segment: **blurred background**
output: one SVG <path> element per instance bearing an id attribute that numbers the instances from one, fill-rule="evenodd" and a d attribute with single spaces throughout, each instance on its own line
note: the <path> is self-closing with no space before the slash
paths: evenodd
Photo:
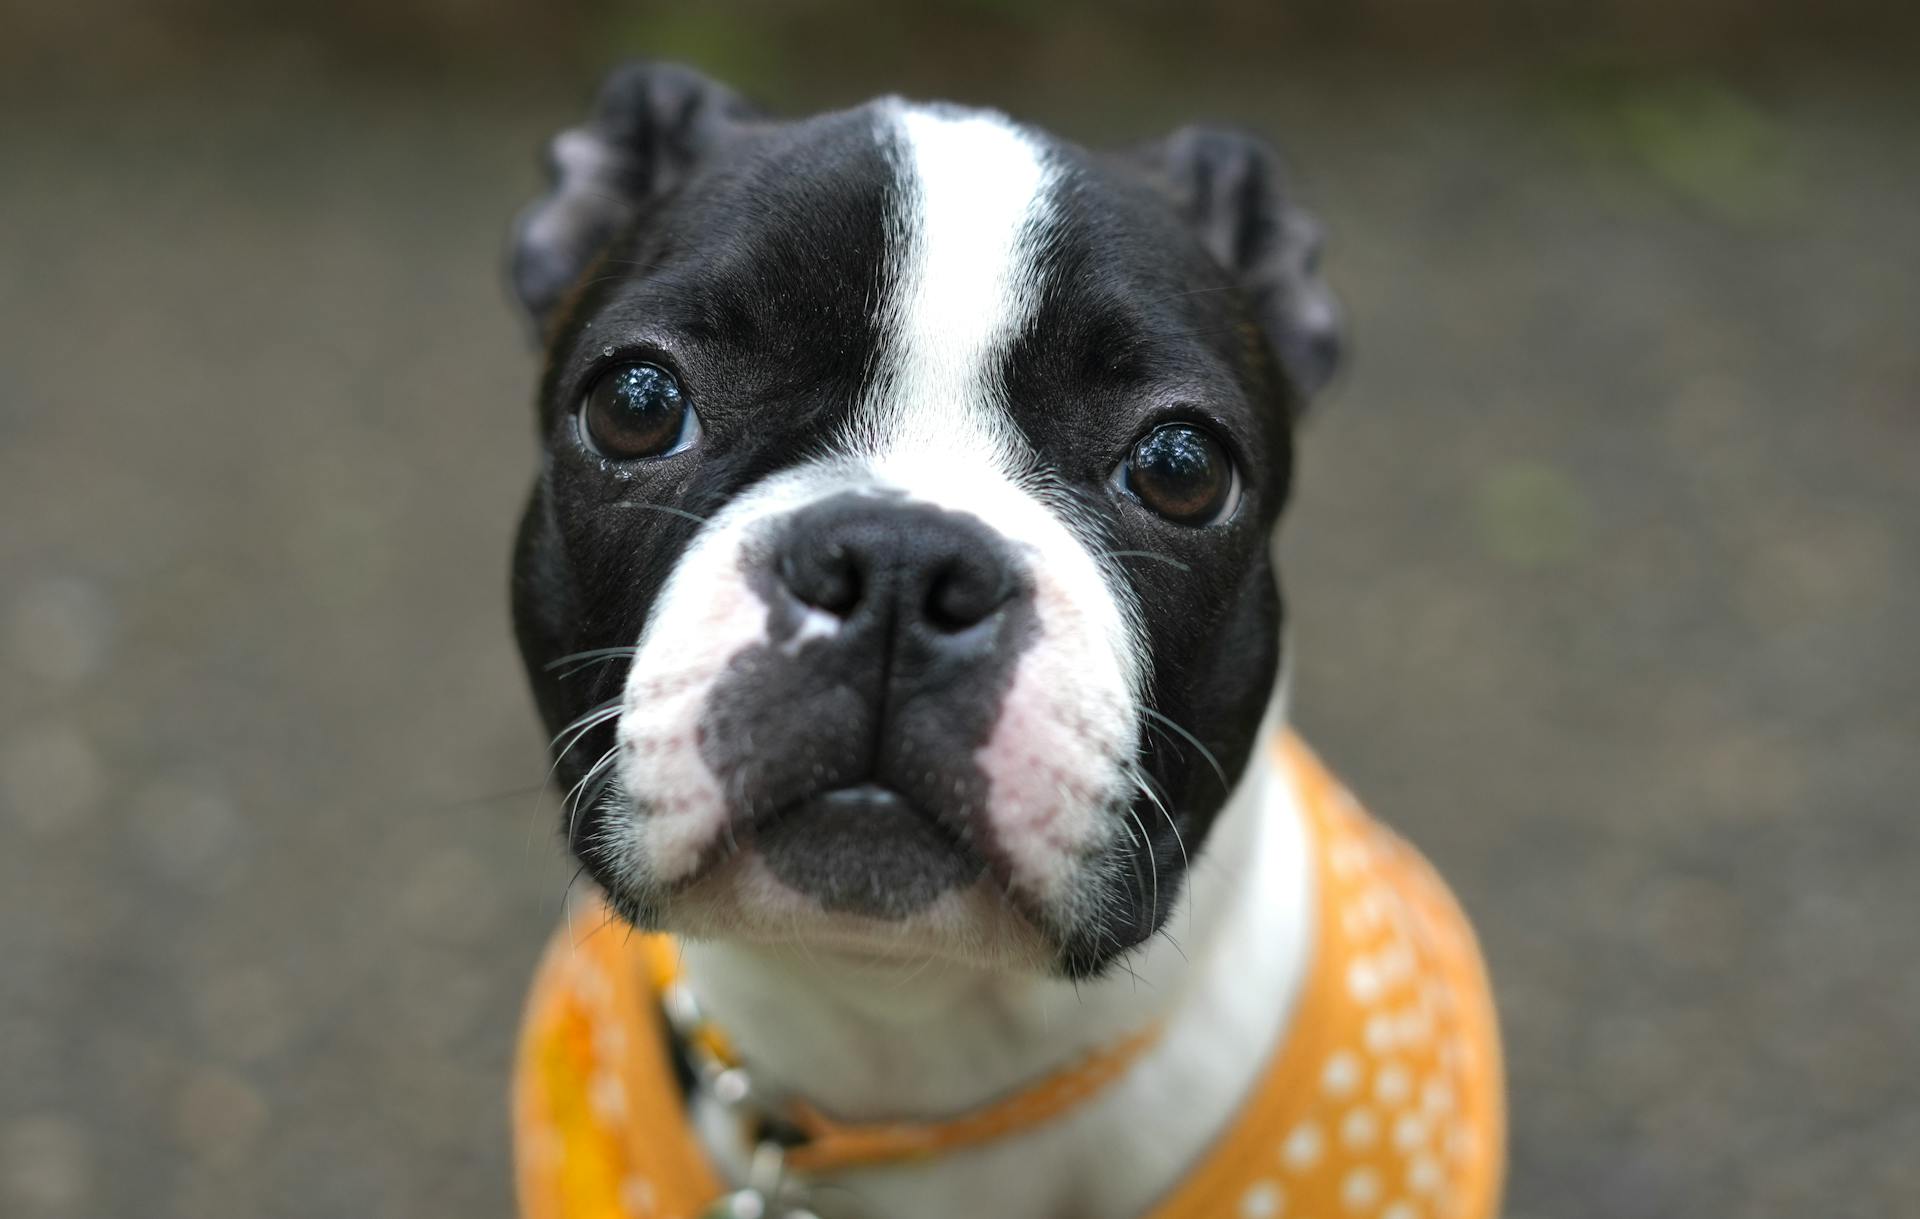
<path id="1" fill-rule="evenodd" d="M 1287 148 L 1332 234 L 1328 267 L 1351 312 L 1354 360 L 1306 432 L 1300 497 L 1283 531 L 1301 726 L 1374 808 L 1429 850 L 1474 913 L 1493 965 L 1511 1053 L 1514 1217 L 1920 1215 L 1920 341 L 1920 22 L 1913 7 L 1853 0 L 1554 0 L 818 3 L 538 4 L 525 0 L 69 0 L 0 8 L 0 1216 L 506 1216 L 506 1069 L 524 984 L 565 886 L 537 728 L 510 643 L 504 591 L 509 532 L 533 464 L 532 353 L 500 283 L 506 220 L 536 190 L 539 141 L 578 116 L 598 71 L 624 53 L 686 58 L 776 106 L 809 110 L 895 90 L 999 105 L 1086 141 L 1139 138 L 1202 117 L 1256 124 Z"/>

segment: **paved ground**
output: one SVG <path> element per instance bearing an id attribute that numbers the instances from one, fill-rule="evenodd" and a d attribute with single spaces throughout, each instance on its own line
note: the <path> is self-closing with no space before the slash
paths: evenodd
<path id="1" fill-rule="evenodd" d="M 1357 361 L 1307 442 L 1303 497 L 1284 538 L 1299 652 L 1298 719 L 1374 805 L 1426 846 L 1455 880 L 1484 930 L 1510 1038 L 1515 1125 L 1513 1215 L 1890 1216 L 1920 1209 L 1920 807 L 1920 572 L 1913 535 L 1920 522 L 1920 93 L 1806 71 L 1733 88 L 1710 78 L 1394 78 L 1329 71 L 1283 82 L 1213 81 L 1181 101 L 1040 87 L 1017 101 L 1090 136 L 1219 104 L 1284 132 L 1336 233 L 1330 265 L 1355 314 Z M 531 186 L 529 148 L 575 105 L 573 85 L 400 90 L 263 73 L 121 105 L 10 104 L 0 132 L 0 1042 L 0 1212 L 10 1216 L 504 1215 L 504 1070 L 522 985 L 565 878 L 532 790 L 542 765 L 503 613 L 507 533 L 531 459 L 530 361 L 495 279 L 503 220 Z"/>

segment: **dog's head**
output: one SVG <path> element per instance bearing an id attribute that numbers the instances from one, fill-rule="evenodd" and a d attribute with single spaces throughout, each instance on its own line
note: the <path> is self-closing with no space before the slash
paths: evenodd
<path id="1" fill-rule="evenodd" d="M 1318 235 L 1257 140 L 1201 127 L 1120 154 L 1091 153 L 993 113 L 885 99 L 848 111 L 782 122 L 686 69 L 636 64 L 605 82 L 590 120 L 553 141 L 554 190 L 523 215 L 515 235 L 513 281 L 548 350 L 539 398 L 543 462 L 519 533 L 513 586 L 519 640 L 554 743 L 568 844 L 622 913 L 641 925 L 884 953 L 941 951 L 1086 975 L 1159 928 L 1229 788 L 1246 765 L 1279 668 L 1281 608 L 1268 542 L 1289 490 L 1292 426 L 1337 356 L 1336 311 L 1316 271 Z"/>

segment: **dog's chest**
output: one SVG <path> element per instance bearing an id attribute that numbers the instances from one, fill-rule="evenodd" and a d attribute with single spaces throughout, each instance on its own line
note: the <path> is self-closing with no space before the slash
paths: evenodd
<path id="1" fill-rule="evenodd" d="M 1056 1121 L 983 1146 L 908 1164 L 852 1171 L 814 1183 L 811 1207 L 827 1219 L 968 1216 L 1251 1216 L 1345 1214 L 1393 1219 L 1490 1216 L 1496 1209 L 1505 1142 L 1499 1052 L 1488 989 L 1470 931 L 1443 885 L 1411 849 L 1372 822 L 1296 742 L 1279 754 L 1288 783 L 1262 807 L 1252 861 L 1160 1044 L 1111 1086 Z M 733 1153 L 696 1130 L 661 1051 L 661 1022 L 640 969 L 611 935 L 550 952 L 535 993 L 521 1053 L 515 1129 L 523 1210 L 529 1217 L 696 1215 L 725 1188 Z M 1290 950 L 1285 935 L 1287 893 L 1301 895 L 1291 921 L 1302 935 Z M 1300 833 L 1292 848 L 1266 831 L 1290 824 Z"/>

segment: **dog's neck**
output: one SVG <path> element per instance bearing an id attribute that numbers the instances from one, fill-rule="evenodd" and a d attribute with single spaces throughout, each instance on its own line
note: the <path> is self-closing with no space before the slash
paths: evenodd
<path id="1" fill-rule="evenodd" d="M 845 1188 L 862 1199 L 857 1213 L 1042 1215 L 1139 1213 L 1170 1185 L 1224 1126 L 1283 1029 L 1302 981 L 1309 948 L 1312 880 L 1306 826 L 1271 753 L 1271 733 L 1263 739 L 1190 870 L 1184 896 L 1167 929 L 1106 978 L 1080 983 L 936 963 L 892 972 L 826 955 L 726 943 L 688 944 L 683 967 L 706 1009 L 744 1051 L 757 1078 L 846 1120 L 954 1116 L 1070 1064 L 1080 1056 L 1159 1021 L 1164 1036 L 1121 1080 L 1058 1122 L 960 1155 L 848 1175 Z M 736 1161 L 739 1148 L 714 1147 L 722 1162 Z"/>

